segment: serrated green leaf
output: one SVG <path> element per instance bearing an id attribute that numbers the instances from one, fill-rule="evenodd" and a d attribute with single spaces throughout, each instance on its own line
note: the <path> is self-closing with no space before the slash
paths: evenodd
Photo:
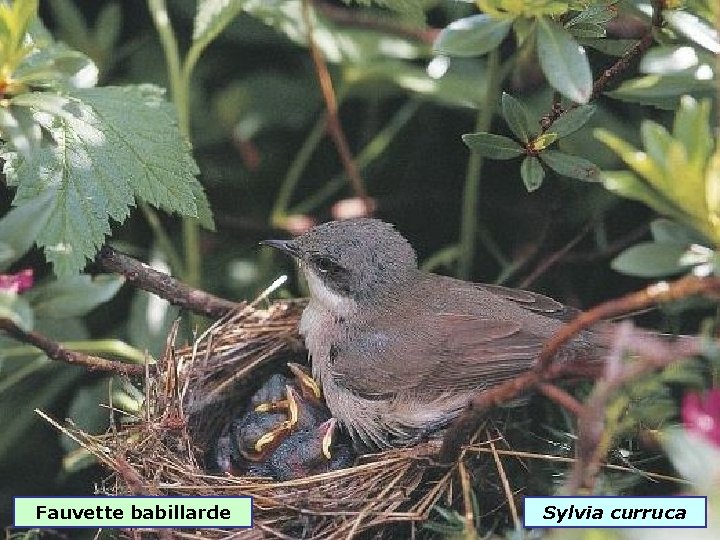
<path id="1" fill-rule="evenodd" d="M 474 152 L 484 157 L 499 160 L 505 160 L 520 156 L 524 153 L 523 147 L 515 141 L 506 137 L 490 133 L 480 132 L 478 133 L 468 134 L 462 135 L 462 139 L 469 148 Z"/>
<path id="2" fill-rule="evenodd" d="M 356 4 L 364 6 L 378 6 L 390 9 L 400 15 L 409 22 L 419 25 L 424 24 L 425 16 L 424 12 L 426 3 L 422 0 L 342 0 L 347 4 Z"/>
<path id="3" fill-rule="evenodd" d="M 564 137 L 573 133 L 580 129 L 588 122 L 595 112 L 596 108 L 594 105 L 582 105 L 564 112 L 552 125 L 551 130 L 560 138 Z"/>
<path id="4" fill-rule="evenodd" d="M 485 14 L 479 14 L 454 21 L 440 32 L 433 45 L 433 52 L 440 54 L 445 54 L 451 56 L 478 56 L 483 55 L 498 47 L 507 35 L 512 24 L 512 20 L 499 20 Z"/>
<path id="5" fill-rule="evenodd" d="M 585 8 L 566 23 L 566 27 L 571 27 L 580 24 L 604 24 L 616 17 L 616 11 L 610 8 L 610 3 L 606 4 L 592 5 Z"/>
<path id="6" fill-rule="evenodd" d="M 0 256 L 0 271 L 4 271 L 14 262 L 25 254 L 35 242 L 38 235 L 45 225 L 52 205 L 51 196 L 47 194 L 31 200 L 21 206 L 12 208 L 0 221 L 0 245 L 2 249 Z"/>
<path id="7" fill-rule="evenodd" d="M 528 156 L 522 161 L 521 168 L 521 176 L 524 184 L 529 193 L 538 189 L 542 184 L 545 174 L 544 170 L 538 158 L 532 156 Z"/>
<path id="8" fill-rule="evenodd" d="M 528 142 L 532 130 L 531 123 L 529 119 L 529 114 L 523 104 L 518 100 L 509 94 L 503 92 L 501 100 L 502 113 L 505 120 L 514 135 L 524 142 Z"/>
<path id="9" fill-rule="evenodd" d="M 551 86 L 567 97 L 578 103 L 585 103 L 589 100 L 592 93 L 592 75 L 585 51 L 561 25 L 543 17 L 538 19 L 538 30 L 537 39 L 538 55 L 543 72 Z"/>
<path id="10" fill-rule="evenodd" d="M 110 231 L 108 218 L 122 222 L 127 216 L 137 197 L 158 207 L 190 217 L 199 215 L 195 195 L 198 190 L 194 176 L 198 170 L 189 152 L 189 146 L 180 135 L 176 125 L 173 108 L 162 99 L 162 92 L 156 87 L 144 85 L 77 90 L 74 96 L 63 97 L 44 93 L 23 94 L 13 99 L 13 104 L 30 108 L 52 139 L 44 141 L 40 149 L 29 158 L 5 150 L 5 170 L 10 183 L 18 186 L 15 201 L 16 206 L 49 190 L 55 194 L 55 203 L 45 229 L 38 237 L 37 244 L 43 246 L 58 275 L 68 275 L 76 272 L 93 256 Z"/>
<path id="11" fill-rule="evenodd" d="M 190 183 L 190 187 L 195 198 L 195 201 L 197 218 L 201 226 L 211 231 L 215 231 L 215 223 L 211 207 L 204 190 L 200 182 L 196 181 Z"/>
<path id="12" fill-rule="evenodd" d="M 197 10 L 194 23 L 193 36 L 194 46 L 202 50 L 220 34 L 225 28 L 241 11 L 246 0 L 198 0 Z"/>
<path id="13" fill-rule="evenodd" d="M 642 277 L 662 277 L 680 274 L 690 268 L 679 261 L 688 248 L 688 244 L 674 243 L 643 242 L 629 248 L 620 253 L 611 263 L 611 267 L 616 271 L 624 274 Z"/>
<path id="14" fill-rule="evenodd" d="M 600 171 L 598 167 L 590 161 L 580 157 L 553 150 L 546 150 L 540 153 L 540 159 L 552 169 L 559 174 L 573 178 L 586 181 L 596 181 L 600 180 Z"/>
<path id="15" fill-rule="evenodd" d="M 100 275 L 93 278 L 87 275 L 77 275 L 71 277 L 36 286 L 26 292 L 24 296 L 32 306 L 38 317 L 60 318 L 80 316 L 84 315 L 99 305 L 113 298 L 124 282 L 123 278 L 110 275 Z"/>

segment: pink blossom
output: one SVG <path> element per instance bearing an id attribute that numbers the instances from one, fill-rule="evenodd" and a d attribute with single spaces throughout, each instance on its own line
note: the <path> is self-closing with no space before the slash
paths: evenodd
<path id="1" fill-rule="evenodd" d="M 684 396 L 681 410 L 683 422 L 686 428 L 690 431 L 700 435 L 720 447 L 720 388 L 709 390 L 703 397 L 698 393 L 689 393 Z"/>
<path id="2" fill-rule="evenodd" d="M 34 282 L 33 269 L 29 268 L 21 271 L 15 274 L 0 274 L 0 291 L 19 293 L 23 292 L 23 291 L 32 287 Z"/>

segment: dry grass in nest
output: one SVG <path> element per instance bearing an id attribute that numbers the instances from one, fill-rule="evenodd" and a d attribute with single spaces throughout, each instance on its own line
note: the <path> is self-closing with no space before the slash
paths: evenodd
<path id="1" fill-rule="evenodd" d="M 254 500 L 254 530 L 188 529 L 175 532 L 175 537 L 190 539 L 281 538 L 347 538 L 371 531 L 382 533 L 392 524 L 403 528 L 402 536 L 410 535 L 416 525 L 427 518 L 431 508 L 441 497 L 450 495 L 452 471 L 434 466 L 432 457 L 439 447 L 434 443 L 425 443 L 409 449 L 401 449 L 360 457 L 353 467 L 290 481 L 278 482 L 268 478 L 208 474 L 203 467 L 204 456 L 229 420 L 246 406 L 248 398 L 267 374 L 280 371 L 288 360 L 305 362 L 307 354 L 297 333 L 297 326 L 304 302 L 274 302 L 266 308 L 250 305 L 216 323 L 199 337 L 194 344 L 177 350 L 169 344 L 155 375 L 147 375 L 144 417 L 134 419 L 102 436 L 92 436 L 71 427 L 62 427 L 44 415 L 52 423 L 96 456 L 113 473 L 99 488 L 100 493 L 115 495 L 201 495 L 252 496 Z M 156 532 L 134 533 L 131 538 L 155 536 Z M 175 339 L 172 332 L 168 344 Z"/>

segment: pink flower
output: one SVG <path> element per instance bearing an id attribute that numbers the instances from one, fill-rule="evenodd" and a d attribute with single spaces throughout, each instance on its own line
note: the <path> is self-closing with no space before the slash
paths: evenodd
<path id="1" fill-rule="evenodd" d="M 698 393 L 687 393 L 683 398 L 681 413 L 684 425 L 690 431 L 700 435 L 720 448 L 720 388 L 709 390 L 703 397 Z"/>
<path id="2" fill-rule="evenodd" d="M 33 269 L 29 268 L 21 271 L 15 274 L 0 274 L 0 291 L 19 293 L 23 292 L 23 291 L 32 287 L 34 282 Z"/>

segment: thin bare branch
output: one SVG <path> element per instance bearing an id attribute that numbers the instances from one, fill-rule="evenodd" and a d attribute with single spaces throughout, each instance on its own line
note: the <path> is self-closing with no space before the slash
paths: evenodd
<path id="1" fill-rule="evenodd" d="M 172 304 L 210 318 L 217 319 L 232 311 L 243 307 L 245 303 L 237 303 L 223 299 L 201 290 L 193 288 L 181 282 L 169 275 L 158 271 L 139 261 L 106 245 L 100 251 L 97 258 L 98 264 L 106 271 L 120 274 L 140 288 L 156 295 L 166 300 Z"/>
<path id="2" fill-rule="evenodd" d="M 0 329 L 8 335 L 17 340 L 34 346 L 44 352 L 50 359 L 74 365 L 82 366 L 92 371 L 103 371 L 130 376 L 135 375 L 142 375 L 145 371 L 145 365 L 129 364 L 69 350 L 64 347 L 59 343 L 34 331 L 25 331 L 8 318 L 0 318 Z"/>

